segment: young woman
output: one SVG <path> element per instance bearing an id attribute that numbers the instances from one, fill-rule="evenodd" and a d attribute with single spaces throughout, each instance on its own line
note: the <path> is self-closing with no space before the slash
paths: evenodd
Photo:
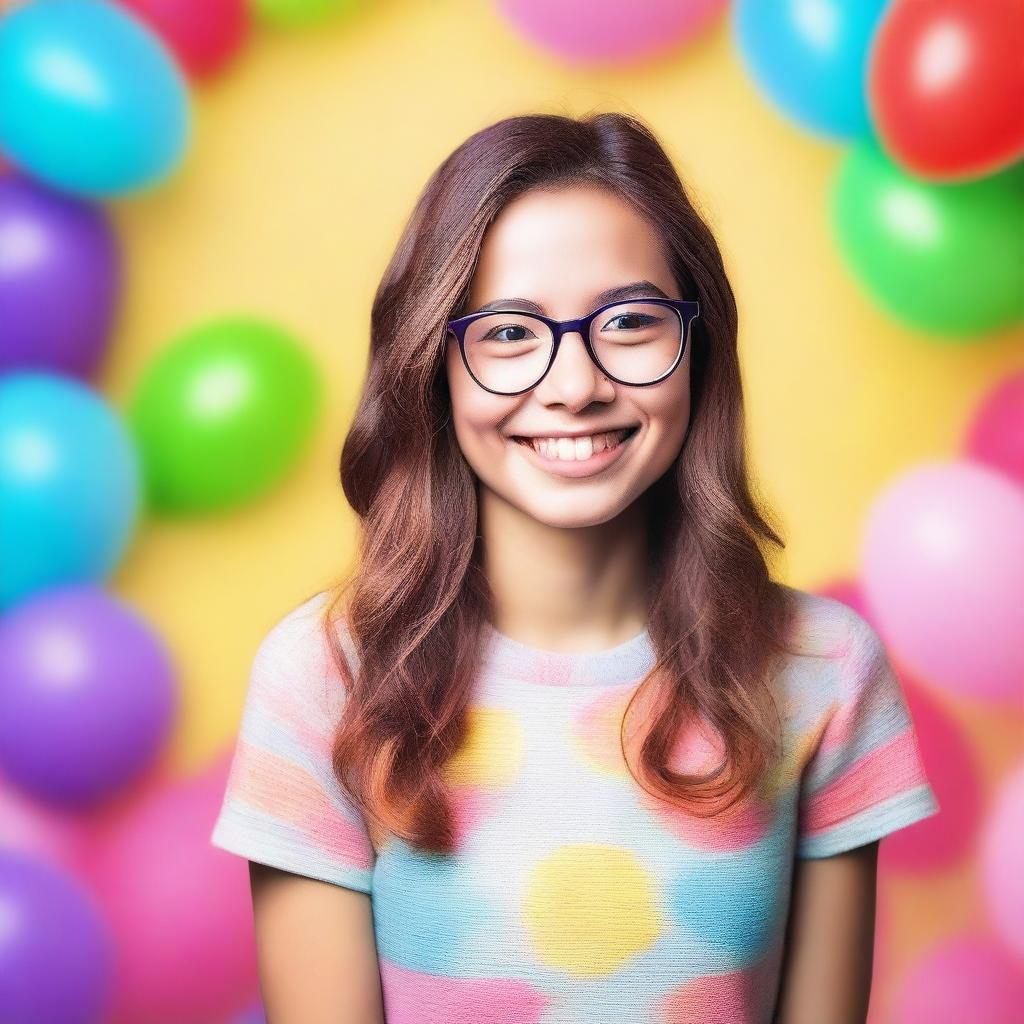
<path id="1" fill-rule="evenodd" d="M 579 119 L 545 114 L 508 118 L 473 135 L 445 160 L 427 184 L 373 302 L 369 377 L 341 457 L 341 483 L 362 525 L 359 567 L 342 585 L 309 598 L 270 629 L 255 658 L 242 727 L 214 843 L 250 859 L 263 996 L 271 1024 L 477 1024 L 852 1024 L 865 1021 L 870 986 L 878 839 L 937 811 L 901 690 L 876 631 L 845 604 L 773 581 L 765 550 L 784 544 L 750 492 L 745 461 L 736 306 L 717 245 L 651 130 L 627 115 L 604 113 Z"/>

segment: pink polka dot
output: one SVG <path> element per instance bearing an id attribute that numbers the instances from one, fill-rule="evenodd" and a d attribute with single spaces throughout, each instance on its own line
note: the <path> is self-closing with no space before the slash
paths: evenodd
<path id="1" fill-rule="evenodd" d="M 675 807 L 642 791 L 640 800 L 662 824 L 682 841 L 702 849 L 717 851 L 737 850 L 752 845 L 764 837 L 773 820 L 774 810 L 773 804 L 756 793 L 749 795 L 711 817 L 706 817 Z M 720 763 L 724 756 L 724 747 L 720 737 L 709 724 L 691 722 L 684 727 L 669 760 L 670 767 L 677 772 L 705 772 Z"/>
<path id="2" fill-rule="evenodd" d="M 389 1024 L 493 1024 L 513 1020 L 520 1024 L 537 1024 L 551 1002 L 547 996 L 528 983 L 515 979 L 491 978 L 462 978 L 432 975 L 404 968 L 382 957 L 380 965 L 385 1014 Z"/>
<path id="3" fill-rule="evenodd" d="M 776 999 L 781 961 L 782 942 L 778 938 L 765 955 L 745 970 L 696 978 L 664 996 L 656 1008 L 658 1024 L 690 1024 L 696 1020 L 704 1024 L 753 1024 L 767 1019 Z"/>
<path id="4" fill-rule="evenodd" d="M 455 848 L 453 852 L 457 854 L 463 851 L 469 838 L 492 813 L 497 799 L 496 793 L 477 786 L 468 785 L 452 786 L 452 803 L 455 832 Z"/>

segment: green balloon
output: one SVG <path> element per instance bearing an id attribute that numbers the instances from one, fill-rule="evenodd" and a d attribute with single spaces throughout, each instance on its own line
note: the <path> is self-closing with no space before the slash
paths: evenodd
<path id="1" fill-rule="evenodd" d="M 279 327 L 244 315 L 206 323 L 190 330 L 170 345 L 148 366 L 136 390 L 128 418 L 141 452 L 149 506 L 163 512 L 190 513 L 232 507 L 267 491 L 281 479 L 301 451 L 321 410 L 322 392 L 316 364 L 290 334 Z"/>
<path id="2" fill-rule="evenodd" d="M 251 4 L 260 19 L 267 23 L 282 27 L 299 26 L 320 22 L 362 6 L 363 0 L 251 0 Z"/>
<path id="3" fill-rule="evenodd" d="M 983 333 L 1002 329 L 1024 320 L 1024 175 L 1017 165 L 990 177 L 966 182 L 936 184 L 909 176 L 887 158 L 874 139 L 869 138 L 853 146 L 839 168 L 830 199 L 834 234 L 846 261 L 874 299 L 897 318 L 913 326 L 950 339 L 967 339 Z"/>

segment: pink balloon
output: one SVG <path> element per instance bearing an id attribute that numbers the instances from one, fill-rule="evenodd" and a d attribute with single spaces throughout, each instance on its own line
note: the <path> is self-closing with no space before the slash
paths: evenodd
<path id="1" fill-rule="evenodd" d="M 642 60 L 675 48 L 698 32 L 727 6 L 724 0 L 633 0 L 629 3 L 595 3 L 591 0 L 497 0 L 497 7 L 522 34 L 541 47 L 572 63 L 603 63 L 622 64 Z"/>
<path id="2" fill-rule="evenodd" d="M 987 464 L 1010 477 L 1020 484 L 1024 484 L 1024 370 L 1007 377 L 985 396 L 976 412 L 968 430 L 965 446 L 966 453 L 975 460 Z"/>
<path id="3" fill-rule="evenodd" d="M 972 698 L 1021 701 L 1024 696 L 1024 523 L 1024 489 L 993 469 L 966 460 L 928 463 L 902 475 L 876 498 L 868 517 L 863 541 L 861 581 L 866 600 L 895 659 L 920 680 Z"/>
<path id="4" fill-rule="evenodd" d="M 880 847 L 879 871 L 925 872 L 945 868 L 962 860 L 973 848 L 979 823 L 982 793 L 970 744 L 954 718 L 928 690 L 905 679 L 901 679 L 917 735 L 927 775 L 940 805 L 940 813 L 901 830 L 885 838 Z"/>
<path id="5" fill-rule="evenodd" d="M 186 780 L 160 780 L 130 801 L 123 801 L 101 826 L 102 833 L 81 864 L 85 883 L 93 890 L 108 921 L 116 947 L 112 1023 L 117 1024 L 202 1024 L 225 1018 L 250 1006 L 259 995 L 250 892 L 246 862 L 211 845 L 210 835 L 224 794 L 230 755 L 224 755 L 199 776 Z"/>
<path id="6" fill-rule="evenodd" d="M 891 1024 L 965 1024 L 972 1022 L 991 1024 L 1018 1024 L 1024 1000 L 1024 975 L 1019 966 L 997 942 L 984 936 L 970 935 L 947 940 L 924 956 L 908 973 L 895 1000 Z"/>
<path id="7" fill-rule="evenodd" d="M 1020 956 L 1024 958 L 1024 759 L 1000 786 L 983 835 L 980 862 L 982 881 L 990 918 L 1002 939 Z"/>

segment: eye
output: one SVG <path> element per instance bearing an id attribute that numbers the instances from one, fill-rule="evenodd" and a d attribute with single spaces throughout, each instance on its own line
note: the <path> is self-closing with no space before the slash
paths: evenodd
<path id="1" fill-rule="evenodd" d="M 646 314 L 635 312 L 618 313 L 610 319 L 602 329 L 603 330 L 607 329 L 609 325 L 617 321 L 631 321 L 634 322 L 624 327 L 614 329 L 630 330 L 649 326 L 654 323 L 660 322 L 660 318 Z"/>
<path id="2" fill-rule="evenodd" d="M 493 327 L 484 335 L 482 340 L 517 341 L 527 340 L 526 336 L 534 336 L 532 331 L 525 325 L 521 323 L 512 323 Z M 523 332 L 519 337 L 499 338 L 498 335 L 506 331 L 516 331 Z"/>

